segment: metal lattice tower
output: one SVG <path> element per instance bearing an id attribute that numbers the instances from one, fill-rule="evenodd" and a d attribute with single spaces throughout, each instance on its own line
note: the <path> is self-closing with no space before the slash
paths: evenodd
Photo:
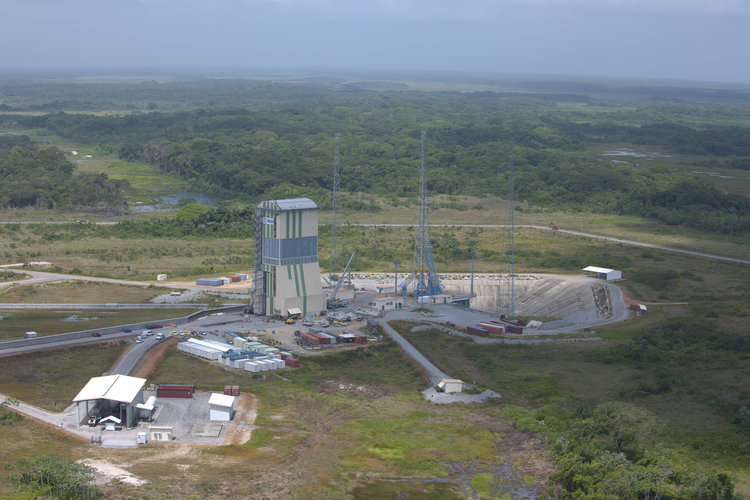
<path id="1" fill-rule="evenodd" d="M 429 222 L 428 215 L 426 169 L 425 152 L 425 131 L 421 131 L 420 194 L 419 213 L 417 231 L 415 242 L 415 270 L 400 286 L 402 294 L 406 294 L 407 288 L 413 281 L 415 293 L 419 296 L 440 294 L 443 290 L 443 286 L 440 282 L 435 268 L 429 234 Z"/>
<path id="2" fill-rule="evenodd" d="M 253 298 L 253 309 L 255 314 L 262 315 L 266 313 L 265 309 L 266 283 L 262 262 L 263 246 L 263 210 L 256 206 L 254 221 L 254 239 L 255 247 L 253 284 L 251 291 Z"/>
<path id="3" fill-rule="evenodd" d="M 329 269 L 329 284 L 333 274 L 334 268 L 340 266 L 342 239 L 342 233 L 339 210 L 340 210 L 340 196 L 339 165 L 339 134 L 335 134 L 334 160 L 333 183 L 331 220 L 331 239 Z"/>
<path id="4" fill-rule="evenodd" d="M 504 288 L 499 295 L 499 300 L 498 309 L 500 313 L 510 317 L 515 316 L 515 273 L 514 236 L 515 222 L 514 217 L 515 213 L 514 198 L 514 140 L 511 138 L 509 165 L 507 198 L 508 200 L 505 229 L 506 252 L 502 274 L 505 274 L 505 279 L 500 286 Z"/>

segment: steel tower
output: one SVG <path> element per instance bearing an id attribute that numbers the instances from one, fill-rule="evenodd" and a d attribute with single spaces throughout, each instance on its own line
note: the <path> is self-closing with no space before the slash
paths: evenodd
<path id="1" fill-rule="evenodd" d="M 342 232 L 339 212 L 340 208 L 340 192 L 339 169 L 339 134 L 335 135 L 334 159 L 333 186 L 331 220 L 331 240 L 329 266 L 329 285 L 331 282 L 334 269 L 340 266 L 342 239 Z"/>
<path id="2" fill-rule="evenodd" d="M 508 189 L 507 193 L 508 205 L 506 213 L 505 236 L 506 247 L 504 263 L 502 273 L 505 274 L 505 280 L 500 281 L 501 291 L 498 297 L 499 301 L 498 308 L 501 314 L 511 317 L 515 316 L 515 274 L 514 235 L 515 223 L 514 216 L 515 212 L 514 201 L 514 140 L 511 138 L 508 179 Z"/>
<path id="3" fill-rule="evenodd" d="M 413 273 L 400 284 L 402 295 L 406 295 L 409 284 L 414 283 L 414 291 L 417 296 L 434 295 L 442 293 L 443 286 L 439 279 L 435 268 L 429 234 L 429 222 L 428 215 L 426 169 L 425 152 L 425 131 L 421 132 L 420 187 L 420 197 L 418 223 L 415 241 L 415 268 Z"/>

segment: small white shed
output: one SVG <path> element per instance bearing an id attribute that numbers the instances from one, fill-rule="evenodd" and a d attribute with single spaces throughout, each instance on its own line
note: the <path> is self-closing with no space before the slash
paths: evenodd
<path id="1" fill-rule="evenodd" d="M 232 419 L 235 407 L 237 397 L 217 393 L 213 393 L 209 400 L 209 421 L 229 421 Z"/>
<path id="2" fill-rule="evenodd" d="M 462 380 L 458 379 L 443 379 L 438 383 L 438 387 L 446 393 L 462 393 L 463 384 Z"/>
<path id="3" fill-rule="evenodd" d="M 113 416 L 108 416 L 102 419 L 98 422 L 104 424 L 104 431 L 115 431 L 116 425 L 120 425 L 122 421 L 118 418 Z"/>
<path id="4" fill-rule="evenodd" d="M 593 266 L 588 266 L 582 270 L 589 273 L 596 278 L 601 279 L 608 281 L 614 281 L 622 279 L 622 274 L 620 270 L 616 270 L 604 268 Z"/>

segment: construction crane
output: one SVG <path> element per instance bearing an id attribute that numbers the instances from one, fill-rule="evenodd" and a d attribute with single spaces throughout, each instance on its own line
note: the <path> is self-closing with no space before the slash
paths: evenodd
<path id="1" fill-rule="evenodd" d="M 341 285 L 345 281 L 344 277 L 349 269 L 354 256 L 356 252 L 352 252 L 349 257 L 347 264 L 344 270 L 341 274 L 333 291 L 327 302 L 327 308 L 333 308 L 337 307 L 336 302 L 336 297 Z"/>

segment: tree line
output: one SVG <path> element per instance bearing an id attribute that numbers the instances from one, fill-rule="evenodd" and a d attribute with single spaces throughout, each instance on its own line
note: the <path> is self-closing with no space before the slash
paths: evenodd
<path id="1" fill-rule="evenodd" d="M 0 177 L 4 180 L 0 185 L 0 208 L 37 208 L 120 209 L 124 207 L 123 188 L 127 185 L 127 181 L 110 179 L 104 174 L 76 173 L 73 164 L 67 160 L 61 152 L 53 148 L 41 148 L 33 145 L 27 136 L 0 135 Z"/>

